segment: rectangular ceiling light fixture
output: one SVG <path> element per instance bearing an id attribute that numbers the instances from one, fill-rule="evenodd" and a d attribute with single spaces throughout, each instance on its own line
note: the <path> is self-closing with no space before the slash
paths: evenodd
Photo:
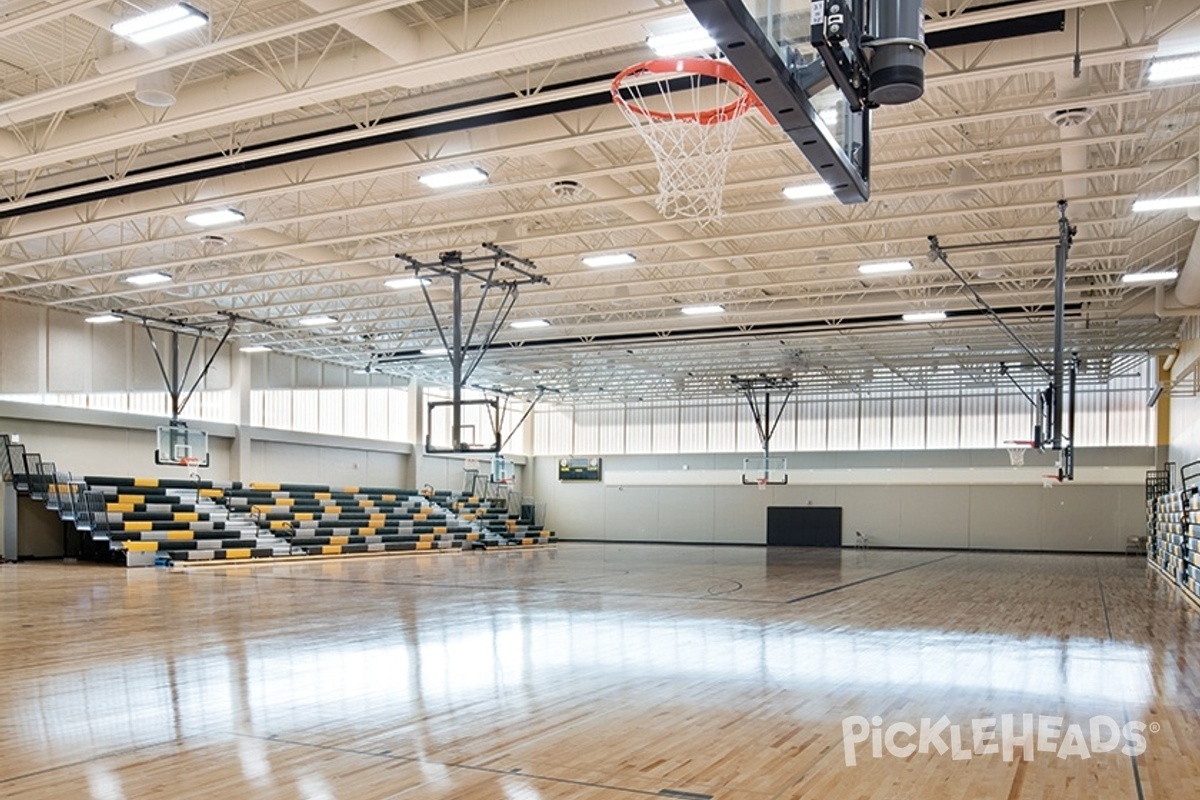
<path id="1" fill-rule="evenodd" d="M 172 280 L 171 276 L 162 272 L 151 272 L 132 275 L 125 278 L 125 282 L 137 286 L 149 286 L 169 282 Z"/>
<path id="2" fill-rule="evenodd" d="M 240 352 L 250 354 L 271 352 L 271 348 L 265 345 L 247 345 L 240 348 Z"/>
<path id="3" fill-rule="evenodd" d="M 631 264 L 636 262 L 636 258 L 632 253 L 624 252 L 618 253 L 596 254 L 585 256 L 581 259 L 586 266 L 593 267 L 607 267 Z"/>
<path id="4" fill-rule="evenodd" d="M 1128 273 L 1122 276 L 1122 283 L 1129 284 L 1156 283 L 1167 282 L 1174 280 L 1178 277 L 1178 270 L 1165 270 L 1163 271 L 1151 271 L 1136 273 Z"/>
<path id="5" fill-rule="evenodd" d="M 528 329 L 549 327 L 550 325 L 549 321 L 542 319 L 529 319 L 511 322 L 510 327 L 517 329 Z"/>
<path id="6" fill-rule="evenodd" d="M 472 167 L 462 169 L 423 175 L 418 178 L 419 182 L 431 188 L 447 188 L 484 182 L 489 178 L 488 173 L 478 167 Z"/>
<path id="7" fill-rule="evenodd" d="M 696 55 L 716 50 L 717 46 L 714 40 L 704 28 L 693 22 L 685 28 L 665 33 L 649 35 L 646 40 L 647 45 L 660 57 L 670 57 L 688 55 Z"/>
<path id="8" fill-rule="evenodd" d="M 1151 65 L 1148 75 L 1148 80 L 1155 82 L 1196 77 L 1200 77 L 1200 54 L 1181 57 L 1162 59 L 1156 59 Z"/>
<path id="9" fill-rule="evenodd" d="M 710 304 L 706 305 L 702 305 L 686 306 L 681 309 L 681 313 L 691 316 L 720 314 L 725 312 L 724 306 L 717 304 Z"/>
<path id="10" fill-rule="evenodd" d="M 327 315 L 315 315 L 298 319 L 298 324 L 307 327 L 315 327 L 329 325 L 333 324 L 337 322 L 337 318 Z"/>
<path id="11" fill-rule="evenodd" d="M 235 209 L 227 208 L 193 213 L 185 217 L 186 221 L 194 225 L 205 227 L 239 223 L 245 220 L 245 214 Z"/>
<path id="12" fill-rule="evenodd" d="M 122 321 L 122 317 L 111 313 L 105 313 L 91 316 L 85 318 L 85 322 L 92 324 L 104 324 L 118 322 Z"/>
<path id="13" fill-rule="evenodd" d="M 896 260 L 861 264 L 858 268 L 859 272 L 863 274 L 878 274 L 899 273 L 912 271 L 913 265 L 910 260 Z"/>
<path id="14" fill-rule="evenodd" d="M 384 285 L 388 288 L 397 290 L 418 288 L 422 286 L 426 286 L 431 284 L 431 279 L 412 277 L 405 277 L 401 278 L 397 278 L 386 281 Z"/>
<path id="15" fill-rule="evenodd" d="M 1180 197 L 1136 200 L 1131 208 L 1135 212 L 1144 212 L 1185 209 L 1200 206 L 1200 196 L 1186 196 Z"/>
<path id="16" fill-rule="evenodd" d="M 448 350 L 443 347 L 429 347 L 420 349 L 421 354 L 428 356 L 443 356 L 448 355 Z"/>
<path id="17" fill-rule="evenodd" d="M 187 3 L 179 3 L 174 5 L 158 9 L 129 19 L 123 20 L 112 25 L 113 33 L 137 44 L 147 44 L 180 33 L 207 25 L 209 16 Z"/>
<path id="18" fill-rule="evenodd" d="M 921 312 L 911 312 L 901 315 L 904 322 L 931 322 L 945 320 L 947 315 L 945 311 L 923 311 Z"/>
<path id="19" fill-rule="evenodd" d="M 833 192 L 832 188 L 823 182 L 790 186 L 783 189 L 783 194 L 787 199 L 796 200 L 813 199 L 832 196 Z"/>

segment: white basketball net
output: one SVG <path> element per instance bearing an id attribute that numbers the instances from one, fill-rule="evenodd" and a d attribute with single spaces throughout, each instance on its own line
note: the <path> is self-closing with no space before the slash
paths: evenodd
<path id="1" fill-rule="evenodd" d="M 1010 457 L 1011 465 L 1015 467 L 1024 465 L 1025 454 L 1028 448 L 1023 444 L 1015 444 L 1006 446 Z"/>
<path id="2" fill-rule="evenodd" d="M 699 76 L 682 73 L 654 75 L 651 81 L 621 87 L 629 106 L 617 103 L 629 122 L 637 129 L 651 149 L 659 171 L 659 193 L 655 206 L 665 218 L 694 218 L 703 225 L 719 218 L 730 155 L 740 128 L 740 120 L 753 104 L 752 98 L 735 85 L 721 80 L 705 85 Z M 704 124 L 688 116 L 703 108 L 722 109 Z M 652 109 L 682 118 L 665 119 L 637 112 L 637 108 Z M 690 78 L 689 89 L 671 89 L 669 81 Z M 733 111 L 724 110 L 732 101 Z"/>

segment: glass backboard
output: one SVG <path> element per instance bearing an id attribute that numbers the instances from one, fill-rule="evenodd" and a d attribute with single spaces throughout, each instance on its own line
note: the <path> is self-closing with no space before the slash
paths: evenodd
<path id="1" fill-rule="evenodd" d="M 812 41 L 812 24 L 825 18 L 826 0 L 686 0 L 689 9 L 751 86 L 778 123 L 843 203 L 865 202 L 869 193 L 869 109 L 855 109 L 832 79 Z M 841 0 L 843 10 L 861 0 Z M 847 48 L 846 58 L 854 59 Z"/>

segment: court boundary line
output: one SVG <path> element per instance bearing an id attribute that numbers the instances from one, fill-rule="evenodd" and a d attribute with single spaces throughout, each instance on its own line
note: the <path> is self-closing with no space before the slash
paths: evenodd
<path id="1" fill-rule="evenodd" d="M 951 559 L 956 558 L 959 554 L 951 554 L 944 557 L 900 568 L 887 572 L 836 586 L 784 601 L 784 604 L 793 604 L 863 584 L 872 581 Z"/>
<path id="2" fill-rule="evenodd" d="M 526 772 L 522 770 L 501 769 L 479 765 L 423 759 L 391 753 L 299 741 L 277 736 L 267 736 L 235 732 L 230 734 L 232 736 L 319 750 L 361 756 L 389 761 L 417 764 L 436 764 L 447 768 L 486 773 L 501 776 L 516 776 L 555 783 L 610 790 L 651 797 L 664 797 L 663 790 L 654 791 L 590 782 L 576 779 L 555 777 Z"/>
<path id="3" fill-rule="evenodd" d="M 1105 623 L 1108 641 L 1115 642 L 1103 581 L 1103 577 L 1097 563 L 1097 580 Z M 1131 755 L 1130 758 L 1134 780 L 1135 788 L 1138 800 L 1145 800 L 1143 787 L 1140 776 L 1140 770 L 1136 755 Z M 1122 700 L 1123 725 L 1128 726 L 1130 722 L 1127 704 Z"/>

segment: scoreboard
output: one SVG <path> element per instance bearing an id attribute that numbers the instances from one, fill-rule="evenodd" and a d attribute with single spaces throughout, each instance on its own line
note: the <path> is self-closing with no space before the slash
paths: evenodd
<path id="1" fill-rule="evenodd" d="M 559 460 L 558 475 L 559 481 L 600 481 L 602 476 L 602 461 L 599 457 L 585 458 L 564 457 Z"/>

